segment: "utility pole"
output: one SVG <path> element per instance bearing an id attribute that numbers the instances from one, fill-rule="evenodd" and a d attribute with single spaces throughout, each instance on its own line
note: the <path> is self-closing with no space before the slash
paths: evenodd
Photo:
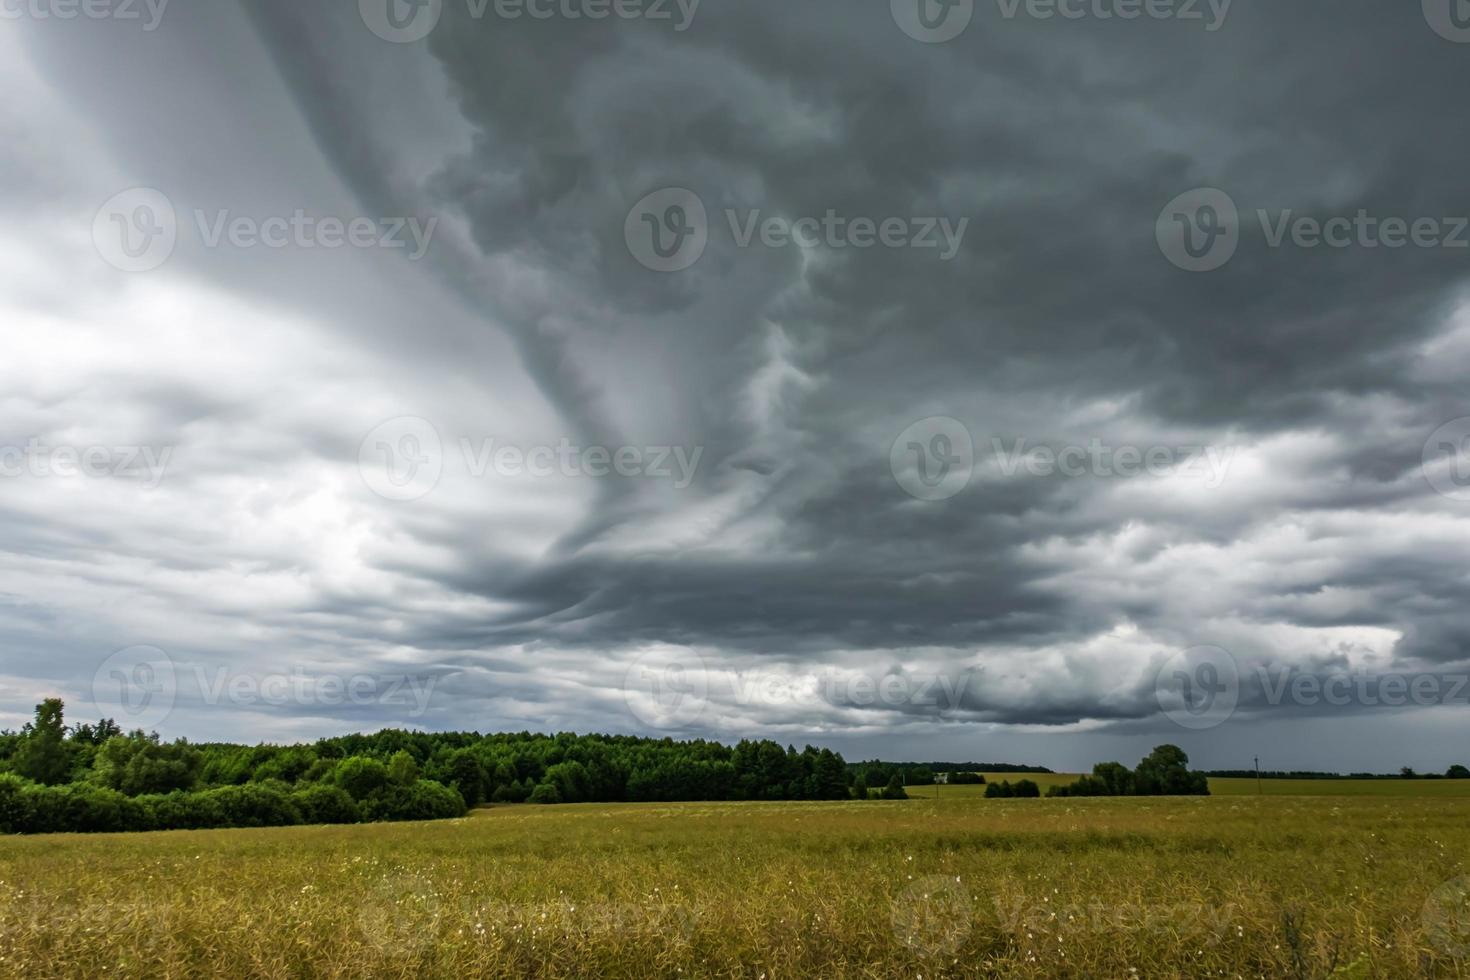
<path id="1" fill-rule="evenodd" d="M 1258 796 L 1262 794 L 1260 769 L 1259 766 L 1259 757 L 1255 755 L 1254 759 L 1258 792 Z"/>

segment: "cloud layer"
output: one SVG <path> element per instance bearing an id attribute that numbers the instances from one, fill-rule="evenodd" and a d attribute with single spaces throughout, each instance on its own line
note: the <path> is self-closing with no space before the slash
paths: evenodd
<path id="1" fill-rule="evenodd" d="M 1238 1 L 1203 18 L 1104 16 L 1128 5 L 1062 5 L 1079 16 L 1036 17 L 1035 5 L 980 2 L 953 40 L 925 44 L 902 2 L 661 4 L 670 17 L 569 17 L 596 4 L 531 5 L 547 18 L 461 1 L 393 6 L 244 2 L 164 9 L 158 22 L 22 17 L 5 36 L 0 315 L 10 356 L 0 363 L 0 441 L 25 467 L 0 479 L 0 626 L 6 717 L 17 723 L 45 693 L 65 693 L 85 716 L 101 690 L 164 692 L 153 673 L 94 678 L 113 651 L 143 645 L 164 651 L 177 678 L 161 730 L 199 737 L 296 738 L 380 725 L 645 731 L 821 742 L 852 754 L 1001 759 L 1074 766 L 1176 740 L 1206 764 L 1371 768 L 1463 762 L 1425 744 L 1466 733 L 1454 698 L 1404 705 L 1270 703 L 1261 670 L 1447 676 L 1470 668 L 1465 566 L 1470 502 L 1459 484 L 1470 427 L 1438 429 L 1468 414 L 1470 248 L 1455 245 L 1470 130 L 1454 99 L 1470 55 L 1412 4 Z M 1168 244 L 1169 202 L 1198 188 L 1218 188 L 1237 211 L 1234 254 L 1209 272 L 1185 272 Z M 1170 720 L 1177 657 L 1188 680 L 1210 687 L 1199 648 L 1227 651 L 1235 712 L 1206 728 Z M 433 681 L 425 706 L 364 686 L 361 699 L 260 694 L 261 678 L 300 676 Z M 145 218 L 168 218 L 178 240 L 157 269 L 123 272 L 107 235 L 143 233 Z M 103 214 L 103 203 L 137 186 L 160 191 L 173 212 Z M 357 242 L 333 246 L 321 218 L 368 222 Z M 696 248 L 688 267 L 658 272 L 656 244 Z M 386 233 L 433 224 L 421 258 Z M 72 473 L 65 452 L 99 449 L 95 473 Z M 1390 247 L 1393 219 L 1435 240 Z M 1311 227 L 1349 228 L 1349 244 L 1313 244 Z M 1203 242 L 1210 216 L 1195 209 L 1182 220 Z"/>

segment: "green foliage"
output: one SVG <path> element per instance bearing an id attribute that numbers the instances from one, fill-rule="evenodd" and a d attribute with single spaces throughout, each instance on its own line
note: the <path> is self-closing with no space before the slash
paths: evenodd
<path id="1" fill-rule="evenodd" d="M 14 772 L 37 783 L 52 785 L 66 782 L 70 769 L 70 756 L 65 739 L 66 732 L 63 717 L 63 701 L 52 697 L 36 706 L 35 720 L 25 726 L 11 763 Z"/>
<path id="2" fill-rule="evenodd" d="M 1051 797 L 1209 795 L 1208 779 L 1205 773 L 1188 770 L 1188 755 L 1176 746 L 1167 744 L 1156 747 L 1132 772 L 1119 762 L 1108 762 L 1095 765 L 1091 776 L 1084 776 L 1069 785 L 1051 787 L 1046 794 Z"/>
<path id="3" fill-rule="evenodd" d="M 1470 768 L 1460 764 L 1455 764 L 1450 766 L 1445 774 L 1445 778 L 1456 779 L 1470 779 Z"/>
<path id="4" fill-rule="evenodd" d="M 347 759 L 337 765 L 334 775 L 337 785 L 346 791 L 354 800 L 361 801 L 368 799 L 389 784 L 390 780 L 388 769 L 382 762 L 369 757 L 355 756 Z"/>
<path id="5" fill-rule="evenodd" d="M 562 795 L 554 782 L 544 782 L 536 785 L 529 796 L 529 802 L 535 804 L 558 804 L 563 802 Z"/>
<path id="6" fill-rule="evenodd" d="M 1007 798 L 1026 797 L 1035 798 L 1041 795 L 1039 786 L 1034 781 L 1027 779 L 1022 779 L 1013 784 L 1008 781 L 987 784 L 985 798 Z"/>
<path id="7" fill-rule="evenodd" d="M 311 824 L 337 824 L 358 823 L 362 818 L 361 810 L 349 793 L 337 786 L 315 783 L 296 790 L 291 795 L 291 801 L 300 813 L 303 822 Z"/>
<path id="8" fill-rule="evenodd" d="M 907 775 L 907 784 L 916 786 L 923 785 L 931 785 L 935 783 L 935 775 L 933 770 L 926 766 L 920 766 L 910 770 Z"/>
<path id="9" fill-rule="evenodd" d="M 179 790 L 189 791 L 196 786 L 203 763 L 201 752 L 182 740 L 169 744 L 161 743 L 157 734 L 147 735 L 139 731 L 127 736 L 113 736 L 97 751 L 93 765 L 93 778 L 103 786 L 134 796 L 145 794 L 161 794 Z"/>
<path id="10" fill-rule="evenodd" d="M 471 751 L 467 749 L 459 749 L 452 754 L 449 769 L 449 781 L 459 792 L 467 807 L 474 807 L 484 801 L 486 774 L 484 768 Z"/>
<path id="11" fill-rule="evenodd" d="M 0 819 L 31 832 L 80 826 L 130 826 L 140 821 L 162 828 L 188 829 L 236 825 L 269 826 L 298 821 L 337 822 L 457 815 L 478 803 L 576 802 L 848 799 L 850 770 L 841 756 L 829 750 L 745 739 L 738 744 L 600 735 L 433 733 L 388 730 L 289 746 L 164 742 L 157 734 L 121 733 L 110 719 L 78 727 L 68 739 L 59 700 L 40 705 L 36 723 L 19 733 L 0 733 L 0 768 L 27 777 L 0 787 Z M 48 779 L 67 794 L 37 794 L 33 787 Z M 23 806 L 25 815 L 6 817 L 5 807 Z M 885 781 L 914 767 L 886 769 Z M 119 793 L 137 804 L 120 804 L 109 793 Z"/>
<path id="12" fill-rule="evenodd" d="M 387 773 L 389 781 L 402 786 L 409 786 L 415 783 L 419 778 L 419 768 L 412 755 L 405 750 L 399 750 L 392 755 L 387 766 Z"/>
<path id="13" fill-rule="evenodd" d="M 900 776 L 896 774 L 889 780 L 887 786 L 882 790 L 881 798 L 885 800 L 901 800 L 908 799 L 908 795 L 905 789 Z"/>

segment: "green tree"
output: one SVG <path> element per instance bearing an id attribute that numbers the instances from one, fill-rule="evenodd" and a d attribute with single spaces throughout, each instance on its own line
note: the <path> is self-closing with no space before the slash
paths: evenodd
<path id="1" fill-rule="evenodd" d="M 358 801 L 364 800 L 380 790 L 389 782 L 388 770 L 379 760 L 355 755 L 340 762 L 334 773 L 336 783 Z"/>
<path id="2" fill-rule="evenodd" d="M 102 785 L 130 796 L 194 789 L 204 761 L 200 752 L 182 740 L 169 744 L 161 743 L 157 734 L 147 735 L 140 730 L 128 736 L 114 736 L 99 750 L 93 764 L 93 778 Z"/>
<path id="3" fill-rule="evenodd" d="M 1172 744 L 1166 744 L 1157 747 L 1141 761 L 1134 774 L 1135 791 L 1137 795 L 1208 795 L 1208 782 L 1203 773 L 1191 772 L 1188 767 L 1189 759 L 1182 749 Z"/>
<path id="4" fill-rule="evenodd" d="M 1094 765 L 1093 774 L 1106 788 L 1106 795 L 1121 796 L 1134 795 L 1134 773 L 1120 762 L 1105 762 Z"/>
<path id="5" fill-rule="evenodd" d="M 882 792 L 881 798 L 885 800 L 900 800 L 909 799 L 905 789 L 900 775 L 894 774 Z"/>
<path id="6" fill-rule="evenodd" d="M 484 799 L 485 793 L 486 774 L 482 765 L 468 749 L 462 749 L 453 754 L 449 765 L 450 781 L 459 792 L 468 807 L 478 806 Z"/>
<path id="7" fill-rule="evenodd" d="M 37 705 L 35 720 L 24 727 L 21 740 L 12 761 L 12 768 L 19 775 L 45 785 L 53 785 L 65 782 L 69 773 L 70 759 L 65 739 L 66 733 L 63 717 L 64 705 L 60 698 L 50 698 Z"/>
<path id="8" fill-rule="evenodd" d="M 419 779 L 419 769 L 411 754 L 405 750 L 400 750 L 392 755 L 387 766 L 388 778 L 394 783 L 406 786 L 414 784 Z"/>
<path id="9" fill-rule="evenodd" d="M 558 804 L 562 802 L 561 795 L 555 783 L 548 781 L 537 784 L 530 794 L 529 802 L 535 804 Z"/>
<path id="10" fill-rule="evenodd" d="M 1457 779 L 1470 779 L 1470 768 L 1460 764 L 1454 764 L 1449 767 L 1445 775 L 1446 778 Z"/>

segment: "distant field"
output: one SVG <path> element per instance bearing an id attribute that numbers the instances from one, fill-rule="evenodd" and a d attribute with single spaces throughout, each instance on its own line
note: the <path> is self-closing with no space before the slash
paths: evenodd
<path id="1" fill-rule="evenodd" d="M 1367 796 L 1392 797 L 1470 798 L 1470 780 L 1417 780 L 1385 779 L 1379 780 L 1317 779 L 1262 779 L 1259 794 L 1275 796 Z M 942 785 L 909 787 L 908 793 L 915 798 L 933 798 L 937 792 L 941 799 L 984 797 L 985 785 Z M 1209 784 L 1213 796 L 1258 795 L 1256 780 L 1249 778 L 1211 778 Z M 984 775 L 988 781 L 1031 779 L 1045 792 L 1050 785 L 1070 783 L 1079 777 L 1075 774 L 1022 774 L 998 773 Z"/>
<path id="2" fill-rule="evenodd" d="M 1097 977 L 1470 977 L 1470 923 L 1466 899 L 1470 868 L 1470 799 L 1254 796 L 1162 799 L 988 800 L 955 796 L 937 801 L 499 807 L 440 823 L 0 839 L 0 975 L 20 977 L 752 977 Z"/>

